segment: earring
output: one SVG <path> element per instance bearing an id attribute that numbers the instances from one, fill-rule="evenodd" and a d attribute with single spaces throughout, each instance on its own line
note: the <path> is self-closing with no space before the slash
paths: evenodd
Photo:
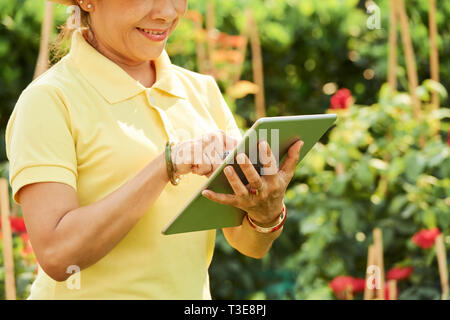
<path id="1" fill-rule="evenodd" d="M 92 5 L 89 3 L 87 6 L 88 9 L 91 9 Z"/>

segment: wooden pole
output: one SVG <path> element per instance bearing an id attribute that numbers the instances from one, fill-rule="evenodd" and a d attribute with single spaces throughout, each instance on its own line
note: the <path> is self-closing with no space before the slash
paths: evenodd
<path id="1" fill-rule="evenodd" d="M 382 237 L 382 233 L 381 229 L 377 228 L 375 228 L 373 232 L 375 252 L 376 265 L 377 265 L 380 271 L 379 275 L 380 277 L 379 281 L 380 285 L 380 286 L 376 291 L 376 298 L 382 300 L 386 299 L 385 298 L 385 292 L 384 288 L 385 284 L 384 270 L 383 247 Z"/>
<path id="2" fill-rule="evenodd" d="M 364 293 L 364 300 L 372 300 L 374 296 L 375 291 L 372 288 L 372 284 L 368 283 L 370 276 L 369 272 L 368 274 L 369 267 L 375 265 L 375 250 L 374 245 L 369 245 L 368 252 L 367 264 L 366 273 L 366 277 Z"/>
<path id="3" fill-rule="evenodd" d="M 189 11 L 188 14 L 191 18 L 194 25 L 195 35 L 194 39 L 196 44 L 196 52 L 198 69 L 200 73 L 208 73 L 208 57 L 205 46 L 205 41 L 204 34 L 205 30 L 203 28 L 203 15 L 196 11 Z"/>
<path id="4" fill-rule="evenodd" d="M 14 266 L 13 247 L 10 220 L 9 195 L 8 182 L 5 178 L 0 178 L 0 203 L 1 217 L 3 237 L 3 256 L 5 275 L 5 291 L 7 300 L 16 300 L 16 291 L 14 270 Z"/>
<path id="5" fill-rule="evenodd" d="M 396 0 L 390 0 L 390 15 L 389 38 L 389 49 L 388 72 L 388 81 L 392 94 L 397 90 L 397 44 L 398 46 L 397 39 L 397 17 Z"/>
<path id="6" fill-rule="evenodd" d="M 397 286 L 397 280 L 388 280 L 389 299 L 390 300 L 397 300 L 398 293 Z"/>
<path id="7" fill-rule="evenodd" d="M 431 79 L 439 83 L 439 58 L 437 42 L 437 36 L 438 34 L 436 18 L 436 0 L 430 0 L 429 17 L 430 42 L 430 55 Z M 431 102 L 434 108 L 439 108 L 440 104 L 439 92 L 433 92 Z"/>
<path id="8" fill-rule="evenodd" d="M 446 253 L 443 235 L 442 232 L 436 239 L 435 246 L 436 250 L 439 269 L 440 278 L 441 282 L 442 294 L 441 298 L 442 300 L 446 300 L 448 299 L 449 289 L 449 284 L 447 264 L 446 257 Z"/>
<path id="9" fill-rule="evenodd" d="M 49 46 L 53 25 L 53 3 L 49 1 L 45 1 L 45 8 L 44 17 L 41 30 L 41 39 L 39 53 L 37 61 L 35 70 L 34 79 L 36 78 L 46 71 L 50 67 L 49 60 Z"/>
<path id="10" fill-rule="evenodd" d="M 216 41 L 214 37 L 215 29 L 215 5 L 214 1 L 207 1 L 206 24 L 207 37 L 208 49 L 208 73 L 214 76 L 217 74 L 215 69 L 213 56 L 214 56 L 215 45 Z"/>
<path id="11" fill-rule="evenodd" d="M 400 23 L 400 27 L 403 45 L 406 59 L 406 63 L 409 86 L 410 93 L 412 100 L 414 115 L 416 119 L 420 119 L 421 105 L 420 101 L 415 91 L 418 86 L 418 78 L 413 47 L 410 32 L 408 18 L 404 4 L 404 0 L 397 0 L 397 11 Z"/>
<path id="12" fill-rule="evenodd" d="M 258 93 L 255 94 L 255 99 L 256 119 L 266 116 L 265 105 L 264 82 L 262 53 L 260 41 L 259 36 L 259 30 L 252 11 L 248 9 L 247 14 L 247 19 L 248 23 L 251 46 L 252 58 L 253 70 L 254 82 L 259 88 Z"/>
<path id="13" fill-rule="evenodd" d="M 352 290 L 352 286 L 348 286 L 346 289 L 344 294 L 345 300 L 353 300 L 354 298 L 353 292 Z"/>
<path id="14" fill-rule="evenodd" d="M 237 50 L 242 54 L 242 61 L 238 64 L 237 69 L 237 71 L 233 78 L 232 83 L 232 85 L 237 83 L 241 78 L 246 55 L 247 54 L 248 38 L 249 37 L 245 36 L 245 44 Z"/>

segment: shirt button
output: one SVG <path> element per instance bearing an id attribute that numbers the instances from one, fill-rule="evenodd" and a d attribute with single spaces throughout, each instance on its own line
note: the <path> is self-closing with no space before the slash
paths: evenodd
<path id="1" fill-rule="evenodd" d="M 155 98 L 150 95 L 148 95 L 149 100 L 152 105 L 155 105 L 156 103 L 156 102 Z"/>

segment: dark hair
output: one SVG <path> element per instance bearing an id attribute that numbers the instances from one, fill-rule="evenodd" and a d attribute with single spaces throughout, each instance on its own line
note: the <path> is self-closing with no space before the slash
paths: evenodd
<path id="1" fill-rule="evenodd" d="M 66 46 L 67 42 L 71 43 L 70 42 L 73 33 L 76 29 L 70 26 L 69 22 L 71 23 L 72 16 L 70 16 L 64 24 L 58 27 L 59 33 L 56 40 L 51 44 L 49 49 L 50 51 L 50 61 L 52 65 L 56 63 L 68 53 L 70 46 Z M 83 29 L 90 29 L 90 17 L 88 12 L 80 9 L 80 27 Z"/>

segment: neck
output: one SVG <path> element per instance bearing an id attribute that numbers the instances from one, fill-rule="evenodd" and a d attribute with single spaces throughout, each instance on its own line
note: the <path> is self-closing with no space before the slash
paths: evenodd
<path id="1" fill-rule="evenodd" d="M 99 52 L 122 68 L 126 72 L 134 79 L 140 82 L 144 86 L 148 88 L 152 87 L 156 80 L 156 70 L 153 61 L 144 61 L 139 63 L 133 64 L 127 63 L 117 55 L 111 54 L 101 45 L 96 40 L 92 32 L 90 30 L 86 33 L 82 33 L 88 43 Z"/>

